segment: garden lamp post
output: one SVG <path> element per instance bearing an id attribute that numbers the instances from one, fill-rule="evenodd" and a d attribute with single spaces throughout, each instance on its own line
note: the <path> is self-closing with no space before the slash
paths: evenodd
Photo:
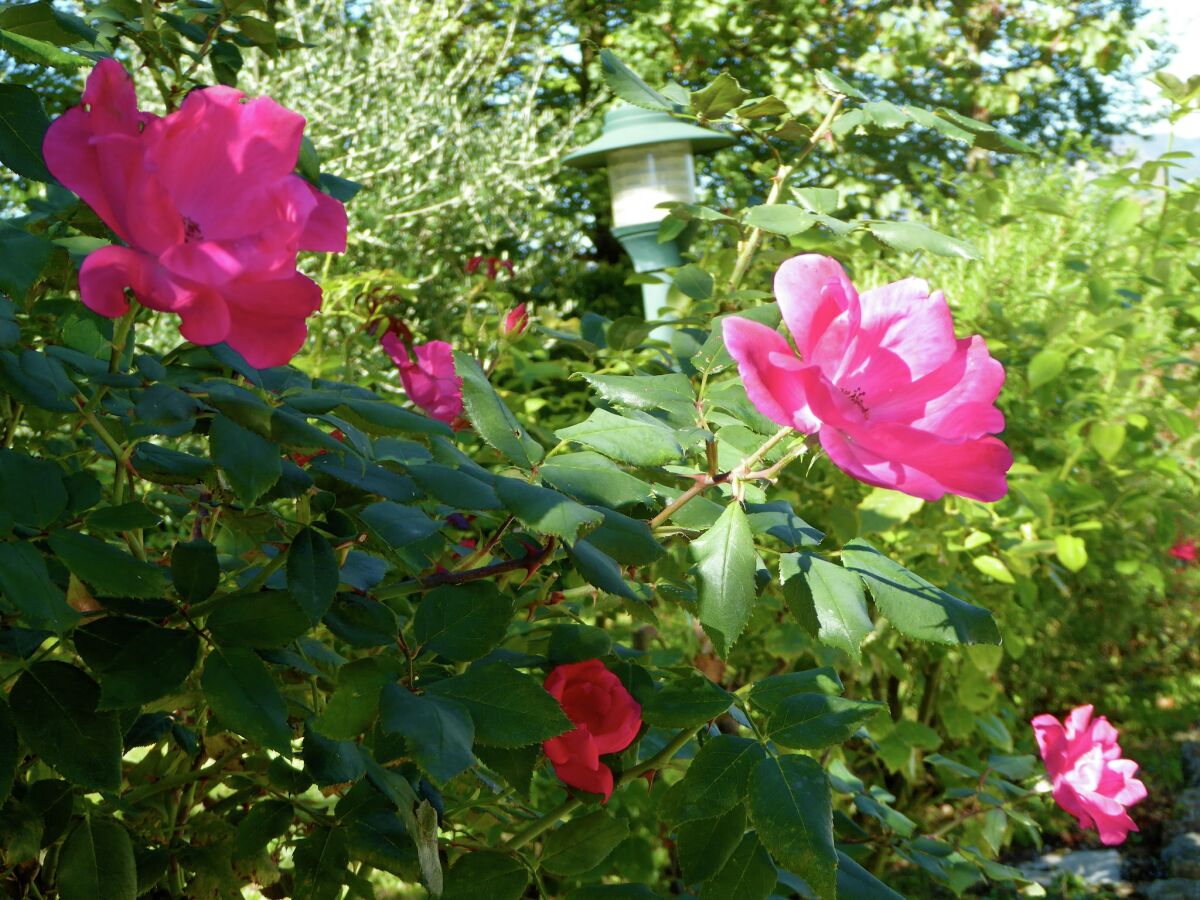
<path id="1" fill-rule="evenodd" d="M 666 201 L 694 203 L 696 190 L 693 155 L 698 152 L 710 152 L 735 142 L 733 137 L 682 122 L 666 113 L 622 104 L 606 113 L 601 137 L 564 157 L 563 163 L 582 169 L 607 166 L 613 214 L 613 234 L 630 256 L 637 273 L 654 273 L 683 264 L 676 241 L 658 242 L 659 225 L 670 211 L 657 205 Z M 665 305 L 671 282 L 662 279 L 656 284 L 642 284 L 645 319 L 658 319 Z"/>

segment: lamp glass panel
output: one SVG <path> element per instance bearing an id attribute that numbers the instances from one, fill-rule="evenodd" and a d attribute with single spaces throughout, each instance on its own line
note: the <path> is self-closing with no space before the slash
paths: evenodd
<path id="1" fill-rule="evenodd" d="M 669 213 L 667 209 L 657 208 L 657 204 L 667 201 L 690 203 L 695 201 L 695 182 L 693 158 L 689 141 L 680 141 L 615 150 L 608 155 L 607 162 L 613 209 L 614 228 L 660 221 Z"/>

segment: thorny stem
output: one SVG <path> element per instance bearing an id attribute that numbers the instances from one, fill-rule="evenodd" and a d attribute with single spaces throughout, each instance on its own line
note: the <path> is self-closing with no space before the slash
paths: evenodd
<path id="1" fill-rule="evenodd" d="M 521 848 L 555 825 L 560 820 L 582 805 L 583 801 L 576 798 L 570 798 L 557 807 L 514 834 L 507 844 L 507 849 L 514 850 Z M 616 783 L 616 789 L 625 786 L 651 770 L 660 768 L 669 761 L 691 740 L 695 733 L 694 729 L 681 731 L 671 742 L 651 758 L 624 772 Z"/>
<path id="2" fill-rule="evenodd" d="M 772 205 L 778 203 L 787 180 L 793 173 L 807 158 L 828 132 L 846 97 L 838 95 L 824 118 L 812 135 L 804 149 L 791 165 L 781 164 L 773 177 L 771 189 L 763 205 Z M 727 286 L 728 291 L 732 292 L 739 287 L 751 264 L 763 237 L 763 229 L 755 227 L 751 230 L 750 234 L 741 247 Z"/>

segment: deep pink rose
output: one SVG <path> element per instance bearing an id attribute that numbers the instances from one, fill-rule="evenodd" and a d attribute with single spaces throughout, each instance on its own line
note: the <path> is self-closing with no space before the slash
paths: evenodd
<path id="1" fill-rule="evenodd" d="M 1198 554 L 1197 542 L 1195 538 L 1189 538 L 1179 541 L 1169 549 L 1168 554 L 1172 557 L 1181 561 L 1187 564 L 1192 564 L 1197 562 Z"/>
<path id="2" fill-rule="evenodd" d="M 305 120 L 267 97 L 246 101 L 242 93 L 224 86 L 192 91 L 178 110 L 164 117 L 138 111 L 133 83 L 119 62 L 110 58 L 98 63 L 88 78 L 81 105 L 64 112 L 47 130 L 43 148 L 47 166 L 59 181 L 79 195 L 128 246 L 106 246 L 88 255 L 79 273 L 82 302 L 99 314 L 116 318 L 127 312 L 126 288 L 146 307 L 180 314 L 182 336 L 198 344 L 228 343 L 256 367 L 276 366 L 290 361 L 306 339 L 305 318 L 320 308 L 321 288 L 295 270 L 298 250 L 342 252 L 346 244 L 347 219 L 343 205 L 294 174 Z"/>
<path id="3" fill-rule="evenodd" d="M 431 417 L 447 423 L 453 423 L 462 412 L 462 378 L 456 375 L 451 345 L 442 341 L 433 341 L 423 344 L 413 344 L 412 351 L 415 361 L 409 354 L 409 350 L 398 335 L 390 331 L 381 337 L 381 344 L 399 369 L 401 380 L 410 399 Z"/>
<path id="4" fill-rule="evenodd" d="M 985 501 L 995 501 L 1007 493 L 1005 474 L 1013 462 L 1010 451 L 994 434 L 1004 429 L 1004 417 L 994 404 L 1004 380 L 1004 368 L 989 355 L 982 337 L 955 339 L 950 311 L 941 291 L 930 294 L 926 282 L 912 277 L 858 294 L 837 260 L 813 254 L 791 258 L 779 268 L 774 281 L 775 295 L 796 349 L 779 332 L 745 318 L 730 317 L 723 320 L 724 343 L 737 363 L 749 396 L 759 411 L 775 422 L 817 436 L 834 463 L 858 480 L 934 501 L 947 492 Z"/>
<path id="5" fill-rule="evenodd" d="M 522 334 L 528 326 L 529 318 L 526 303 L 521 303 L 508 312 L 505 318 L 502 329 L 503 336 L 507 339 L 514 339 Z"/>
<path id="6" fill-rule="evenodd" d="M 600 762 L 600 755 L 620 752 L 631 744 L 642 726 L 641 708 L 616 676 L 597 659 L 560 666 L 551 671 L 544 684 L 545 689 L 559 701 L 566 715 L 576 727 L 567 733 L 543 742 L 543 747 L 559 778 L 568 785 L 610 798 L 614 785 L 612 769 Z"/>
<path id="7" fill-rule="evenodd" d="M 1093 706 L 1085 705 L 1073 709 L 1067 717 L 1065 725 L 1049 714 L 1038 715 L 1031 722 L 1040 751 L 1053 785 L 1053 797 L 1060 807 L 1077 818 L 1081 828 L 1096 828 L 1104 845 L 1115 845 L 1124 842 L 1130 831 L 1139 831 L 1125 809 L 1148 796 L 1144 784 L 1134 776 L 1138 769 L 1137 763 L 1122 758 L 1116 729 L 1102 716 L 1092 721 Z"/>

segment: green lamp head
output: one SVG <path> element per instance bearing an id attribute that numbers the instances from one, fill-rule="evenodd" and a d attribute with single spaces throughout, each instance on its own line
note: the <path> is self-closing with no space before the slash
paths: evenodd
<path id="1" fill-rule="evenodd" d="M 668 212 L 658 204 L 670 201 L 689 203 L 695 200 L 694 152 L 710 152 L 735 142 L 731 136 L 685 123 L 664 112 L 647 110 L 623 104 L 608 111 L 600 138 L 562 158 L 565 164 L 583 169 L 607 166 L 613 209 L 613 232 L 629 254 L 637 272 L 659 271 L 682 263 L 678 248 L 673 242 L 657 242 L 658 225 Z"/>

